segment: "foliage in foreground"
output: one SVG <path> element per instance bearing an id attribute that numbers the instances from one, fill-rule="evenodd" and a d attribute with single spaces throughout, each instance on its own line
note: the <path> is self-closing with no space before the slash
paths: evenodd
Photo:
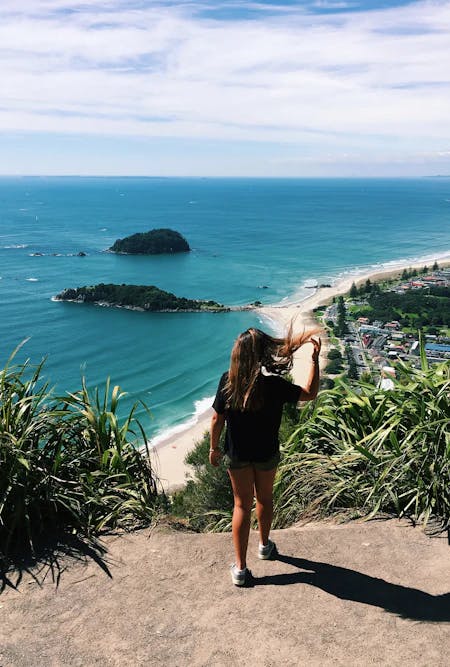
<path id="1" fill-rule="evenodd" d="M 117 407 L 122 394 L 117 386 L 110 392 L 109 380 L 102 397 L 97 390 L 92 397 L 83 383 L 81 391 L 62 397 L 53 397 L 42 379 L 42 364 L 32 369 L 28 363 L 12 366 L 10 361 L 0 373 L 0 561 L 13 551 L 34 550 L 36 543 L 50 533 L 67 530 L 89 537 L 106 528 L 129 528 L 151 521 L 158 501 L 157 481 L 149 462 L 148 450 L 145 455 L 132 444 L 138 435 L 146 443 L 142 425 L 133 417 L 136 405 L 122 422 L 117 417 Z"/>
<path id="2" fill-rule="evenodd" d="M 360 383 L 357 394 L 344 384 L 321 394 L 318 400 L 303 411 L 300 422 L 285 447 L 285 454 L 276 483 L 276 525 L 285 527 L 305 515 L 323 515 L 340 509 L 356 509 L 365 515 L 372 516 L 381 511 L 409 517 L 424 524 L 433 516 L 445 526 L 450 524 L 450 435 L 448 427 L 450 416 L 450 365 L 445 363 L 428 368 L 425 362 L 420 370 L 402 364 L 398 369 L 402 377 L 393 390 L 387 392 Z"/>
<path id="3" fill-rule="evenodd" d="M 322 391 L 316 401 L 306 404 L 296 416 L 290 409 L 285 416 L 280 434 L 283 455 L 275 485 L 275 527 L 286 527 L 303 517 L 322 516 L 344 510 L 370 517 L 379 512 L 408 517 L 425 524 L 431 516 L 445 526 L 450 525 L 450 435 L 448 427 L 450 416 L 450 365 L 445 363 L 428 368 L 423 356 L 423 366 L 418 370 L 405 365 L 398 366 L 400 377 L 393 391 L 383 391 L 370 384 L 359 383 L 354 389 L 340 380 L 333 390 Z M 199 530 L 228 530 L 231 522 L 232 502 L 230 486 L 225 467 L 214 469 L 207 465 L 208 440 L 207 435 L 186 461 L 194 464 L 195 478 L 175 499 L 174 507 L 177 513 L 188 517 L 192 526 Z"/>

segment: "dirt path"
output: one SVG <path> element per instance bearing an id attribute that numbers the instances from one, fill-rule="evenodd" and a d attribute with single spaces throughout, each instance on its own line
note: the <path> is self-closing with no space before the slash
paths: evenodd
<path id="1" fill-rule="evenodd" d="M 0 667 L 165 665 L 174 666 L 335 666 L 398 665 L 419 667 L 449 665 L 450 646 L 450 550 L 446 536 L 430 539 L 419 530 L 393 520 L 339 525 L 321 523 L 272 533 L 282 555 L 279 561 L 258 561 L 254 555 L 257 544 L 256 533 L 251 535 L 249 564 L 255 577 L 254 586 L 243 590 L 232 586 L 227 568 L 231 560 L 231 535 L 200 535 L 143 531 L 119 538 L 110 536 L 104 543 L 109 548 L 106 560 L 112 579 L 94 562 L 67 562 L 57 589 L 49 575 L 40 586 L 26 573 L 16 591 L 8 587 L 0 597 Z"/>

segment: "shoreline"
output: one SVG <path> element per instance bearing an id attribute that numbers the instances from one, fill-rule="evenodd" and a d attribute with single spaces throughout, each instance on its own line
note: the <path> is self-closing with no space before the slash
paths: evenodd
<path id="1" fill-rule="evenodd" d="M 194 313 L 217 313 L 230 312 L 232 307 L 223 306 L 215 308 L 214 307 L 193 309 L 195 308 L 160 309 L 152 310 L 139 306 L 135 306 L 126 304 L 122 304 L 105 301 L 96 301 L 88 302 L 78 299 L 71 299 L 59 298 L 57 294 L 49 299 L 53 302 L 75 303 L 79 304 L 96 306 L 106 308 L 115 308 L 128 310 L 138 312 L 163 313 L 179 313 L 183 312 Z"/>
<path id="2" fill-rule="evenodd" d="M 335 297 L 348 293 L 354 281 L 357 286 L 369 279 L 373 282 L 378 282 L 399 276 L 404 269 L 420 269 L 428 263 L 434 263 L 435 259 L 427 257 L 412 261 L 404 260 L 387 267 L 373 268 L 347 274 L 339 278 L 329 287 L 318 287 L 313 294 L 296 303 L 263 306 L 254 308 L 254 312 L 261 315 L 276 332 L 282 335 L 292 320 L 295 333 L 318 326 L 313 310 L 318 307 L 328 304 Z M 197 417 L 197 421 L 186 429 L 159 439 L 156 445 L 150 445 L 152 463 L 164 489 L 170 492 L 182 487 L 190 477 L 191 469 L 184 462 L 185 456 L 203 436 L 208 429 L 212 413 L 212 407 Z M 291 374 L 296 384 L 301 384 L 308 372 L 310 348 L 307 344 L 295 353 Z M 450 251 L 436 258 L 440 268 L 450 267 Z M 326 337 L 322 334 L 322 349 L 320 363 L 321 370 L 326 362 L 327 342 Z"/>

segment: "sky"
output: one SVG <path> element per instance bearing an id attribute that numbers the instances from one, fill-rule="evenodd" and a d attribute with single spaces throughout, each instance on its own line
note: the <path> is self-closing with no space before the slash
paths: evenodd
<path id="1" fill-rule="evenodd" d="M 0 0 L 0 175 L 97 175 L 311 177 L 409 177 L 450 173 L 450 0 L 400 1 L 354 0 Z"/>

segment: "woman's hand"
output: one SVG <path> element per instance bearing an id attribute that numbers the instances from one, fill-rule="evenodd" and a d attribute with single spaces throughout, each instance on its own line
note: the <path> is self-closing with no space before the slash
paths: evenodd
<path id="1" fill-rule="evenodd" d="M 320 337 L 316 339 L 311 337 L 310 342 L 313 344 L 314 348 L 312 354 L 312 359 L 313 363 L 317 363 L 318 361 L 321 349 L 321 341 Z"/>
<path id="2" fill-rule="evenodd" d="M 210 449 L 209 452 L 209 461 L 212 466 L 217 467 L 218 467 L 222 454 L 219 448 L 215 449 Z"/>
<path id="3" fill-rule="evenodd" d="M 310 338 L 309 342 L 313 345 L 313 349 L 311 357 L 311 364 L 309 374 L 304 384 L 302 384 L 302 390 L 300 396 L 300 401 L 307 401 L 314 400 L 317 396 L 319 385 L 319 356 L 321 349 L 321 339 Z"/>
<path id="4" fill-rule="evenodd" d="M 225 414 L 219 414 L 214 409 L 211 419 L 210 438 L 209 463 L 215 467 L 218 467 L 221 456 L 221 452 L 219 446 L 220 436 L 225 423 Z"/>

